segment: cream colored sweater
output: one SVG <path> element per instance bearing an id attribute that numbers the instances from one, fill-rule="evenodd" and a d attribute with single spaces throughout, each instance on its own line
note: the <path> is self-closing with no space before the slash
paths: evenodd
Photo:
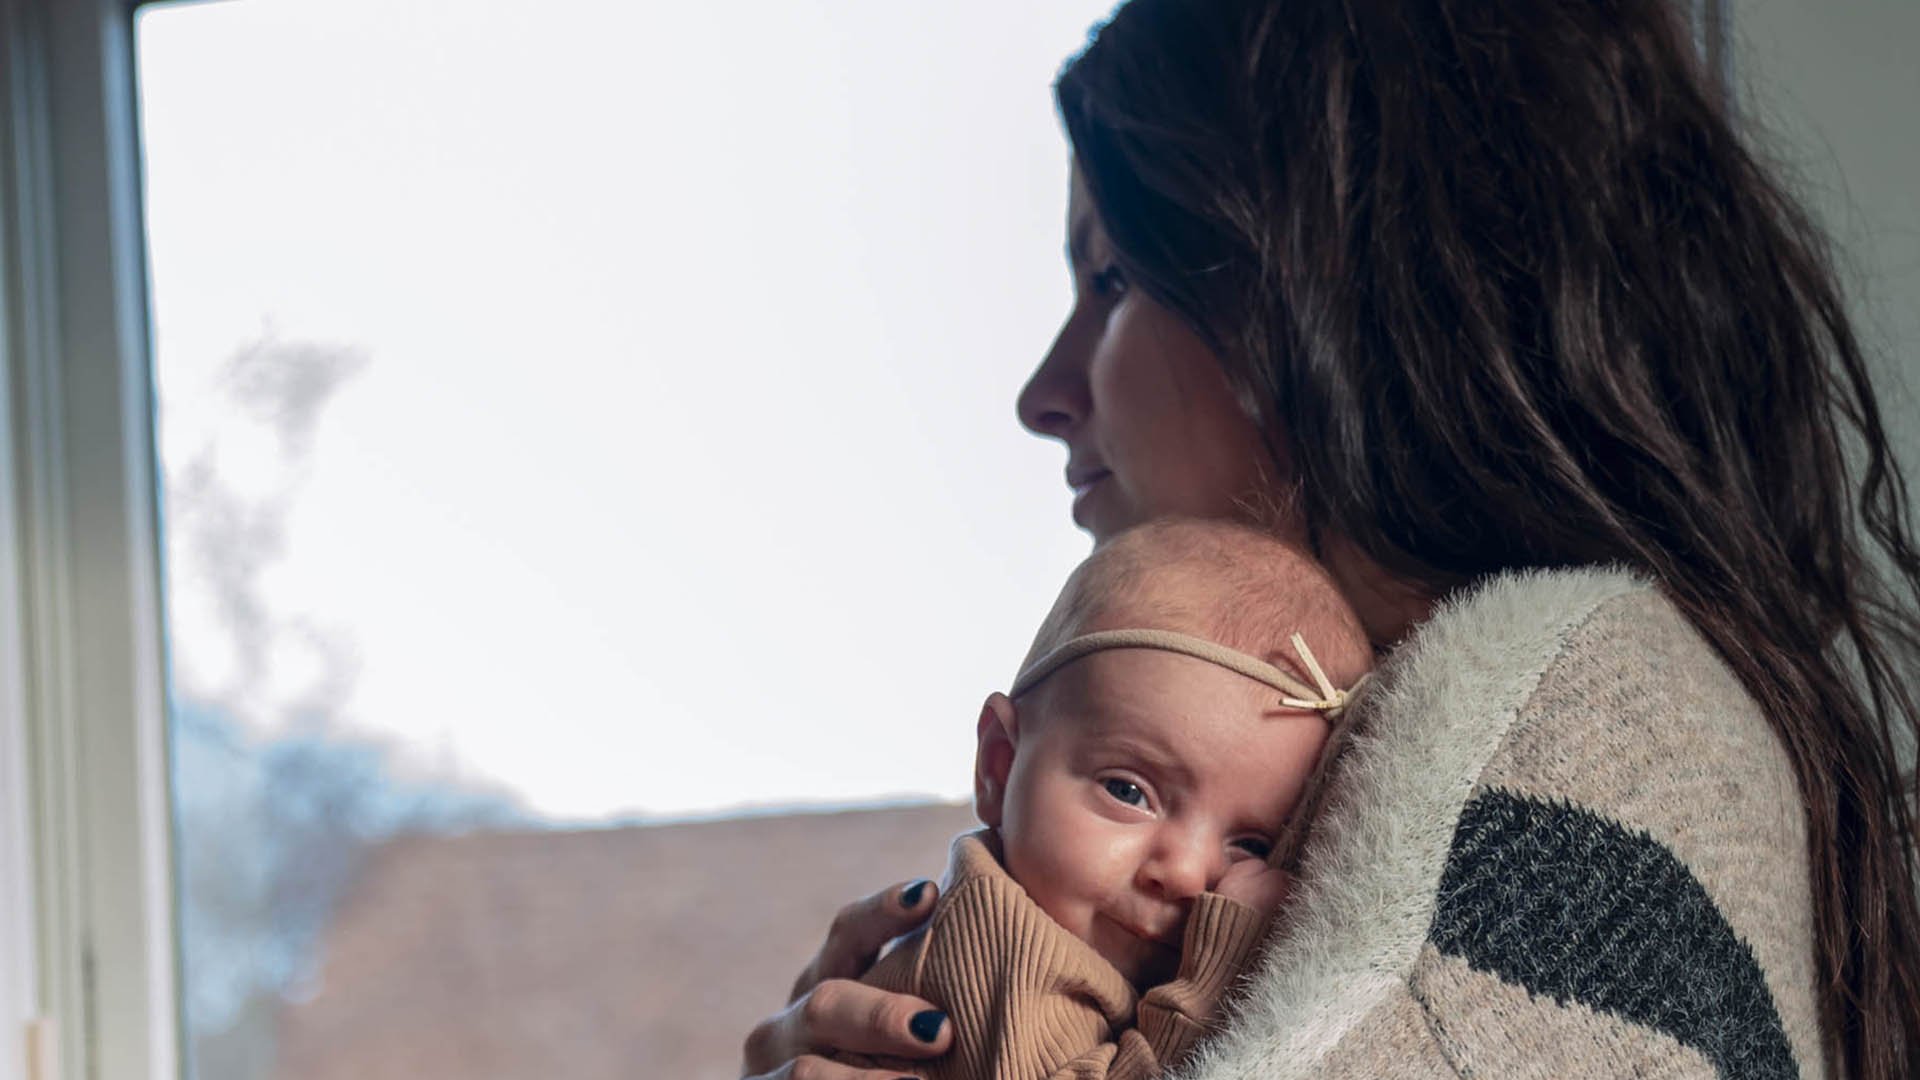
<path id="1" fill-rule="evenodd" d="M 1383 664 L 1355 712 L 1356 736 L 1338 766 L 1290 898 L 1225 1027 L 1179 1074 L 1188 1080 L 1557 1077 L 1749 1078 L 1825 1075 L 1817 1011 L 1805 811 L 1788 757 L 1761 712 L 1721 659 L 1657 590 L 1622 572 L 1594 569 L 1501 575 L 1446 605 Z"/>
<path id="2" fill-rule="evenodd" d="M 946 1010 L 953 1028 L 953 1052 L 933 1062 L 845 1058 L 867 1067 L 899 1068 L 935 1080 L 1116 1080 L 1156 1076 L 1201 1039 L 1224 991 L 1258 944 L 1264 927 L 1251 909 L 1211 893 L 1197 899 L 1185 929 L 1181 968 L 1173 980 L 1141 995 L 1096 951 L 1048 917 L 1004 870 L 994 835 L 984 831 L 961 836 L 954 844 L 947 885 L 929 921 L 880 960 L 863 980 L 884 989 L 921 996 Z"/>

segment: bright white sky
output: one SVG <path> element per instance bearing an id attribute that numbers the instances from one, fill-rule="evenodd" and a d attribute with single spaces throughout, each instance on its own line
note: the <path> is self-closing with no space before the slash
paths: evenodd
<path id="1" fill-rule="evenodd" d="M 979 701 L 1009 678 L 1060 582 L 1088 545 L 1070 524 L 1061 450 L 1018 429 L 1012 398 L 1067 310 L 1070 283 L 1061 258 L 1067 155 L 1047 91 L 1053 74 L 1111 0 L 758 0 L 754 2 L 245 0 L 146 9 L 138 29 L 163 447 L 171 485 L 197 460 L 250 525 L 169 533 L 172 645 L 179 693 L 234 708 L 263 731 L 286 724 L 331 669 L 340 677 L 327 722 L 403 741 L 409 767 L 503 785 L 556 818 L 702 813 L 742 806 L 966 793 Z M 366 362 L 337 388 L 307 449 L 280 445 L 272 421 L 234 407 L 226 363 L 241 346 L 262 341 L 357 350 Z M 258 602 L 259 625 L 239 630 L 210 582 L 222 577 Z M 239 662 L 243 637 L 268 657 L 264 673 Z"/>

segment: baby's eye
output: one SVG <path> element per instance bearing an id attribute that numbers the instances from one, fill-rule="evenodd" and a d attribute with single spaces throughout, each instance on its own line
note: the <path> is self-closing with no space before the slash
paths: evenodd
<path id="1" fill-rule="evenodd" d="M 1120 802 L 1132 806 L 1144 806 L 1147 800 L 1146 793 L 1139 785 L 1121 778 L 1108 778 L 1101 782 L 1107 793 Z"/>
<path id="2" fill-rule="evenodd" d="M 1127 284 L 1125 276 L 1117 265 L 1109 265 L 1093 275 L 1091 280 L 1095 295 L 1104 298 L 1113 298 L 1125 291 Z"/>
<path id="3" fill-rule="evenodd" d="M 1255 837 L 1245 837 L 1233 840 L 1231 846 L 1241 850 L 1255 858 L 1263 860 L 1269 857 L 1272 851 L 1272 844 L 1263 838 Z"/>

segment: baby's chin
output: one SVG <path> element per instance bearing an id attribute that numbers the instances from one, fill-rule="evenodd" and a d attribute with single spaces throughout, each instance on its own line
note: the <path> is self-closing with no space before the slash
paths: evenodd
<path id="1" fill-rule="evenodd" d="M 1086 941 L 1135 987 L 1142 991 L 1171 979 L 1177 971 L 1179 956 L 1178 949 L 1137 935 L 1122 925 L 1103 916 L 1095 915 Z"/>

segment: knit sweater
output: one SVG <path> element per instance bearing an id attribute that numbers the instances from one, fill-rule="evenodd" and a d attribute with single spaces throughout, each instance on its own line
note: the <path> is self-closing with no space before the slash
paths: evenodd
<path id="1" fill-rule="evenodd" d="M 1822 1077 L 1805 813 L 1789 759 L 1759 708 L 1712 648 L 1656 589 L 1620 571 L 1578 570 L 1500 575 L 1447 604 L 1384 662 L 1356 710 L 1354 738 L 1333 772 L 1326 803 L 1300 861 L 1298 881 L 1225 1026 L 1178 1074 L 1185 1079 L 1413 1077 Z"/>
<path id="2" fill-rule="evenodd" d="M 1246 964 L 1264 929 L 1253 910 L 1212 893 L 1197 898 L 1184 931 L 1181 966 L 1174 979 L 1139 996 L 1117 969 L 1045 913 L 1004 869 L 994 834 L 983 831 L 958 837 L 953 847 L 947 886 L 928 922 L 883 957 L 863 980 L 887 990 L 918 995 L 945 1009 L 954 1028 L 953 1052 L 931 1062 L 845 1057 L 849 1063 L 911 1071 L 930 1080 L 1118 1080 L 1156 1076 L 1201 1039 L 1231 978 Z"/>

